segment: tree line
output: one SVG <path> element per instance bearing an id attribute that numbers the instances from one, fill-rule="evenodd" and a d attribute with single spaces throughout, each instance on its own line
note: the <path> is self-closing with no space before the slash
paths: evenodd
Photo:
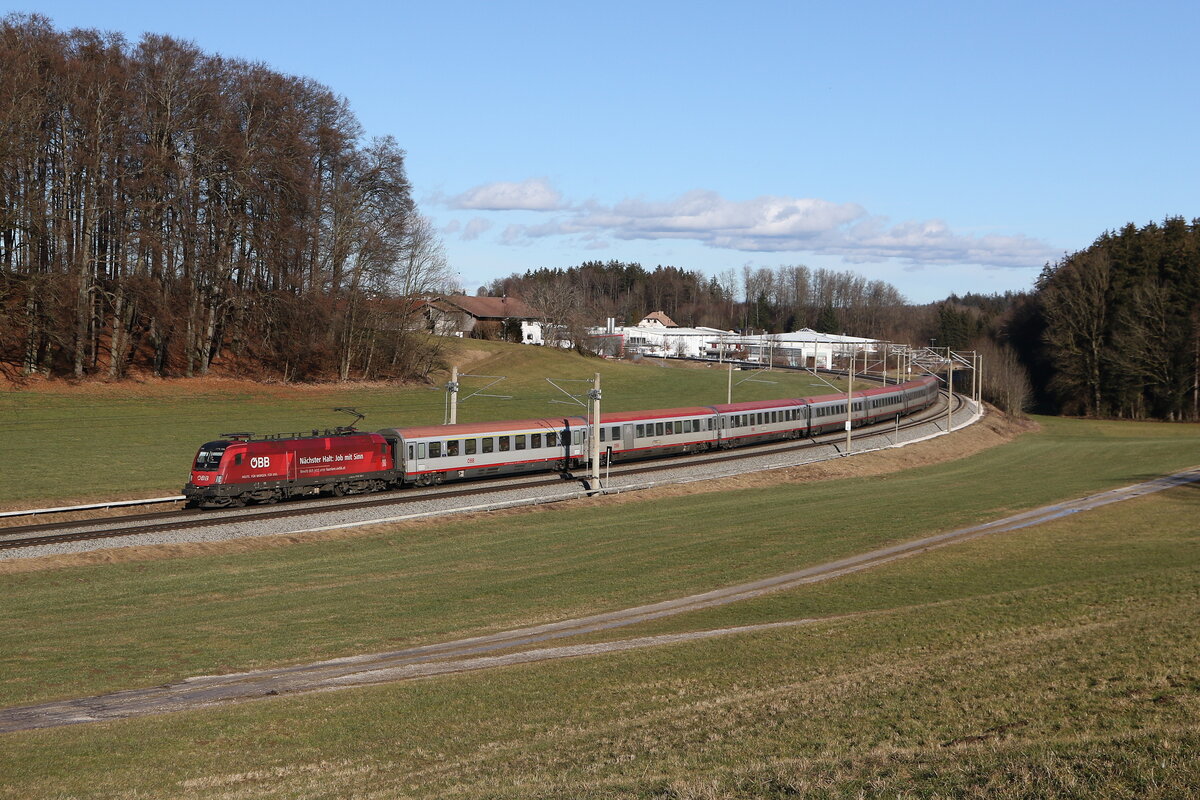
<path id="1" fill-rule="evenodd" d="M 219 357 L 254 373 L 300 379 L 322 375 L 373 377 L 419 373 L 433 362 L 424 340 L 408 329 L 404 299 L 444 288 L 447 270 L 440 243 L 412 200 L 403 151 L 391 137 L 367 139 L 346 101 L 315 81 L 278 73 L 261 64 L 206 54 L 189 42 L 153 34 L 132 45 L 119 35 L 91 30 L 58 31 L 41 15 L 11 15 L 0 21 L 0 366 L 11 374 L 102 375 L 121 377 L 133 366 L 161 375 L 204 375 Z"/>
<path id="2" fill-rule="evenodd" d="M 1015 330 L 1039 388 L 1062 412 L 1126 418 L 1200 419 L 1200 219 L 1168 218 L 1160 224 L 1150 223 L 1140 228 L 1132 224 L 1101 235 L 1091 246 L 1043 269 L 1030 303 L 1014 315 Z"/>
<path id="3" fill-rule="evenodd" d="M 1002 365 L 1027 382 L 1026 400 L 1018 406 L 1035 406 L 1045 413 L 1133 419 L 1200 420 L 1200 221 L 1176 216 L 1140 227 L 1131 223 L 1100 235 L 1092 245 L 1045 266 L 1032 291 L 994 295 L 953 295 L 937 305 L 936 333 L 938 345 L 989 351 L 991 364 Z"/>
<path id="4" fill-rule="evenodd" d="M 813 269 L 803 265 L 726 271 L 713 276 L 672 266 L 657 266 L 651 271 L 636 263 L 612 262 L 591 261 L 568 268 L 541 268 L 499 279 L 479 289 L 480 294 L 519 296 L 558 319 L 573 312 L 592 321 L 613 317 L 621 325 L 632 325 L 652 311 L 663 311 L 681 326 L 778 333 L 808 327 L 828 332 L 887 338 L 888 333 L 903 329 L 905 300 L 896 288 L 882 281 L 870 281 L 854 272 Z"/>

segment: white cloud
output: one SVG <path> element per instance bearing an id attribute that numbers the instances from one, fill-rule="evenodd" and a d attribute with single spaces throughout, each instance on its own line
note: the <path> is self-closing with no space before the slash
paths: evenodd
<path id="1" fill-rule="evenodd" d="M 449 200 L 449 204 L 452 208 L 497 211 L 517 210 L 550 211 L 563 209 L 562 195 L 545 178 L 534 178 L 519 182 L 496 182 L 477 186 Z"/>
<path id="2" fill-rule="evenodd" d="M 535 179 L 516 184 L 488 184 L 459 196 L 456 201 L 491 210 L 519 209 L 563 212 L 554 218 L 537 225 L 509 224 L 499 240 L 508 245 L 527 245 L 536 239 L 560 236 L 579 236 L 581 246 L 594 248 L 599 240 L 694 240 L 716 249 L 750 252 L 794 252 L 838 256 L 853 263 L 895 260 L 914 265 L 974 264 L 989 267 L 1037 267 L 1062 255 L 1044 242 L 1020 235 L 975 235 L 955 233 L 943 220 L 907 221 L 892 225 L 885 217 L 872 215 L 858 203 L 838 203 L 821 199 L 764 196 L 745 201 L 731 201 L 710 190 L 694 190 L 667 201 L 628 199 L 608 207 L 591 201 L 571 208 L 562 202 L 561 195 L 543 180 Z"/>
<path id="3" fill-rule="evenodd" d="M 470 220 L 464 228 L 460 239 L 464 241 L 472 241 L 477 239 L 482 234 L 493 227 L 493 223 L 485 218 L 477 217 Z"/>

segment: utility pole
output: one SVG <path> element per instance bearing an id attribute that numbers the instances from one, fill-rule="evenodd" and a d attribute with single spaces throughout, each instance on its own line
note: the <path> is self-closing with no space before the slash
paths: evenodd
<path id="1" fill-rule="evenodd" d="M 458 368 L 455 364 L 452 368 L 450 381 L 447 385 L 447 391 L 449 395 L 449 424 L 456 424 L 457 416 L 457 402 L 459 389 L 458 374 Z"/>
<path id="2" fill-rule="evenodd" d="M 982 355 L 980 352 L 977 356 L 978 360 L 978 365 L 977 369 L 979 378 L 978 381 L 978 391 L 976 399 L 978 403 L 982 404 L 983 369 L 983 362 Z"/>
<path id="3" fill-rule="evenodd" d="M 600 378 L 600 373 L 595 373 L 594 388 L 587 394 L 592 401 L 592 424 L 590 432 L 590 451 L 589 455 L 591 466 L 590 490 L 601 488 L 600 473 L 600 403 L 601 399 Z"/>
<path id="4" fill-rule="evenodd" d="M 952 405 L 953 393 L 953 363 L 951 350 L 947 347 L 947 361 L 948 369 L 947 386 L 948 390 L 947 405 L 947 432 L 951 432 L 953 423 L 952 415 L 953 403 Z"/>
<path id="5" fill-rule="evenodd" d="M 729 364 L 727 388 L 727 404 L 732 402 L 732 386 L 733 364 L 731 361 Z"/>
<path id="6" fill-rule="evenodd" d="M 849 455 L 851 451 L 852 441 L 853 396 L 853 381 L 857 355 L 852 349 L 850 359 L 848 376 L 847 405 L 847 418 L 845 422 L 846 442 L 846 450 L 845 455 Z"/>
<path id="7" fill-rule="evenodd" d="M 973 401 L 976 399 L 978 384 L 977 353 L 972 350 L 972 358 L 971 362 L 972 376 L 971 391 L 970 396 Z"/>

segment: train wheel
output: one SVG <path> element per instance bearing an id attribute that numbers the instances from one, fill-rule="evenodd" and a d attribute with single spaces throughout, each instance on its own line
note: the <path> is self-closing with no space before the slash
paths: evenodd
<path id="1" fill-rule="evenodd" d="M 434 475 L 427 473 L 417 477 L 415 482 L 417 486 L 426 487 L 432 486 L 434 483 Z"/>

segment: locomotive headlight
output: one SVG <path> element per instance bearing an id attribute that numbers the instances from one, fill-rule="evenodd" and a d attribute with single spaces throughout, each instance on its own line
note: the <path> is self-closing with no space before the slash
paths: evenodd
<path id="1" fill-rule="evenodd" d="M 222 475 L 218 475 L 217 477 L 216 475 L 216 483 L 219 484 L 223 483 L 223 477 Z"/>

